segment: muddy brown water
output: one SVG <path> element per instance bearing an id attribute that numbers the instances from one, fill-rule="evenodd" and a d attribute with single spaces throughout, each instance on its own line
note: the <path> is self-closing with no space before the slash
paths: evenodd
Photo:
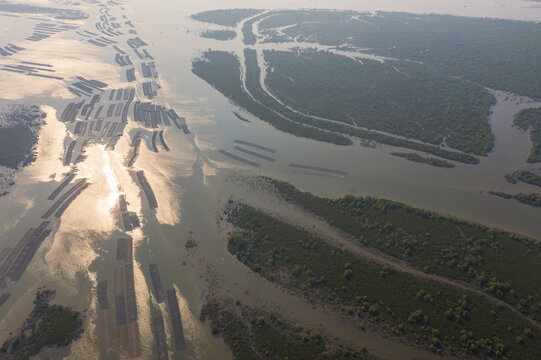
<path id="1" fill-rule="evenodd" d="M 36 288 L 43 285 L 57 289 L 56 301 L 86 312 L 85 333 L 68 351 L 70 359 L 98 359 L 100 326 L 97 322 L 97 282 L 109 281 L 109 304 L 114 309 L 114 268 L 125 264 L 116 260 L 116 244 L 119 237 L 125 236 L 117 209 L 118 191 L 125 192 L 129 210 L 138 213 L 143 227 L 128 234 L 134 238 L 134 272 L 143 359 L 156 355 L 150 320 L 159 309 L 164 316 L 171 358 L 225 359 L 232 357 L 226 345 L 198 321 L 199 310 L 206 294 L 218 291 L 248 303 L 264 302 L 297 320 L 313 325 L 389 359 L 429 359 L 434 355 L 398 344 L 376 334 L 355 329 L 334 314 L 318 309 L 262 280 L 236 261 L 226 250 L 225 243 L 228 228 L 219 219 L 226 203 L 231 197 L 295 219 L 294 209 L 268 201 L 248 184 L 237 181 L 239 176 L 264 175 L 288 181 L 301 189 L 323 196 L 334 197 L 349 193 L 387 198 L 532 236 L 541 239 L 540 210 L 485 194 L 484 190 L 533 191 L 532 186 L 507 184 L 504 175 L 517 169 L 533 167 L 525 163 L 530 146 L 528 134 L 511 127 L 512 117 L 520 109 L 539 105 L 497 93 L 498 102 L 490 119 L 496 138 L 495 150 L 477 166 L 459 165 L 453 169 L 441 169 L 408 162 L 390 155 L 391 147 L 364 148 L 358 145 L 342 147 L 295 137 L 281 132 L 232 105 L 217 92 L 191 72 L 191 59 L 209 48 L 232 51 L 242 57 L 241 37 L 229 43 L 199 38 L 198 32 L 221 27 L 190 20 L 189 15 L 199 11 L 224 7 L 221 2 L 173 3 L 162 0 L 152 4 L 138 0 L 125 6 L 111 8 L 110 13 L 120 19 L 124 13 L 135 25 L 139 36 L 149 44 L 147 48 L 155 59 L 161 87 L 156 102 L 174 108 L 180 116 L 185 116 L 192 135 L 187 135 L 174 127 L 165 128 L 165 139 L 172 151 L 154 153 L 146 131 L 134 169 L 144 171 L 155 193 L 159 205 L 156 212 L 151 210 L 133 175 L 125 165 L 131 149 L 129 139 L 140 129 L 131 120 L 114 151 L 106 151 L 101 144 L 87 147 L 87 159 L 78 165 L 77 178 L 88 177 L 93 184 L 75 200 L 60 219 L 53 218 L 50 227 L 54 231 L 40 247 L 22 278 L 1 291 L 12 293 L 11 297 L 0 309 L 0 341 L 18 326 L 30 311 Z M 71 136 L 57 118 L 71 98 L 64 84 L 47 79 L 32 79 L 2 72 L 0 82 L 13 86 L 0 88 L 0 98 L 42 104 L 48 115 L 38 146 L 38 160 L 21 173 L 9 196 L 0 198 L 0 247 L 13 247 L 29 228 L 40 224 L 40 218 L 51 205 L 47 198 L 71 169 L 62 165 L 62 158 Z M 45 57 L 65 79 L 79 75 L 107 82 L 112 89 L 126 87 L 123 72 L 114 62 L 114 52 L 84 43 L 75 33 L 65 32 L 37 43 L 25 43 L 28 49 L 9 59 L 0 59 L 7 64 L 14 59 L 39 62 Z M 290 8 L 330 7 L 361 10 L 431 11 L 458 15 L 487 16 L 539 21 L 541 10 L 524 9 L 522 1 L 512 1 L 503 6 L 489 0 L 461 3 L 442 1 L 371 1 L 359 6 L 357 1 L 275 1 L 271 4 L 235 0 L 227 3 L 227 7 Z M 175 288 L 178 294 L 187 346 L 186 351 L 174 352 L 169 310 L 165 303 L 158 304 L 153 300 L 148 266 L 158 262 L 164 289 Z M 263 165 L 256 169 L 222 156 L 218 150 L 234 151 L 236 138 L 276 149 L 275 162 L 258 161 Z M 19 40 L 28 35 L 22 30 L 35 23 L 25 18 L 10 19 L 0 27 L 1 36 Z M 314 176 L 292 171 L 290 162 L 344 171 L 350 174 L 344 178 Z M 95 31 L 94 23 L 100 14 L 97 8 L 85 3 L 90 20 L 77 22 L 81 29 Z M 194 249 L 186 249 L 185 242 L 190 237 L 198 244 Z M 234 116 L 233 110 L 251 121 L 245 123 Z M 120 357 L 112 353 L 105 357 L 113 359 Z M 142 90 L 138 87 L 137 96 L 142 98 Z M 140 80 L 140 68 L 135 69 Z"/>

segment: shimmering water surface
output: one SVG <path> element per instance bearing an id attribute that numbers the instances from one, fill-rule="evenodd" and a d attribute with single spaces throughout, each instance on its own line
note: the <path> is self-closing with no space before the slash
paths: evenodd
<path id="1" fill-rule="evenodd" d="M 11 297 L 0 309 L 0 342 L 28 315 L 36 288 L 44 285 L 57 290 L 56 301 L 86 311 L 85 334 L 68 351 L 70 359 L 99 358 L 96 287 L 98 281 L 108 280 L 110 304 L 114 295 L 114 267 L 124 266 L 116 258 L 117 238 L 124 236 L 118 211 L 118 195 L 125 192 L 129 210 L 137 213 L 143 227 L 128 233 L 134 240 L 134 269 L 142 358 L 152 358 L 154 349 L 150 318 L 159 310 L 168 318 L 167 303 L 157 304 L 150 295 L 149 263 L 158 263 L 164 287 L 177 289 L 187 344 L 187 351 L 170 353 L 172 358 L 225 359 L 231 356 L 227 347 L 197 319 L 205 294 L 219 291 L 247 302 L 264 301 L 307 322 L 324 325 L 328 330 L 347 339 L 366 344 L 369 351 L 390 358 L 431 358 L 426 353 L 395 344 L 371 334 L 352 329 L 347 324 L 276 289 L 245 269 L 226 252 L 225 243 L 228 226 L 219 220 L 226 202 L 232 197 L 277 213 L 289 213 L 306 226 L 322 226 L 309 217 L 298 215 L 287 205 L 260 194 L 242 176 L 260 174 L 288 181 L 301 189 L 324 196 L 335 197 L 348 193 L 386 198 L 535 237 L 541 239 L 540 210 L 488 195 L 485 190 L 533 191 L 528 185 L 509 185 L 503 176 L 520 168 L 530 168 L 525 162 L 530 146 L 528 134 L 511 127 L 512 117 L 520 109 L 541 104 L 495 92 L 498 99 L 490 119 L 496 138 L 496 148 L 476 166 L 460 165 L 453 169 L 443 169 L 408 162 L 390 155 L 392 148 L 381 146 L 371 150 L 357 145 L 342 147 L 295 137 L 277 130 L 239 109 L 191 72 L 191 61 L 208 48 L 233 51 L 241 58 L 243 47 L 241 38 L 228 42 L 199 38 L 199 31 L 221 27 L 194 21 L 188 16 L 203 10 L 223 8 L 329 8 L 442 13 L 541 21 L 541 9 L 531 8 L 535 3 L 520 1 L 355 1 L 351 0 L 253 1 L 207 1 L 189 2 L 136 0 L 110 9 L 110 14 L 120 19 L 123 14 L 134 23 L 139 37 L 146 41 L 157 67 L 160 86 L 156 103 L 170 106 L 186 119 L 192 134 L 186 135 L 174 127 L 165 129 L 165 138 L 172 151 L 153 153 L 148 131 L 133 122 L 133 110 L 127 126 L 114 151 L 107 151 L 104 145 L 96 144 L 87 146 L 85 160 L 78 164 L 77 178 L 88 178 L 91 184 L 72 204 L 60 219 L 52 218 L 50 227 L 54 231 L 43 243 L 20 281 L 12 283 L 1 292 L 11 292 Z M 71 168 L 62 164 L 65 149 L 71 140 L 73 130 L 57 120 L 66 105 L 74 96 L 66 90 L 66 82 L 1 72 L 0 99 L 40 104 L 47 115 L 47 125 L 41 129 L 37 161 L 22 171 L 8 196 L 0 198 L 0 248 L 13 247 L 29 228 L 39 225 L 41 216 L 52 204 L 46 199 Z M 37 43 L 24 42 L 35 22 L 24 17 L 16 18 L 2 17 L 0 36 L 8 42 L 21 41 L 27 49 L 8 58 L 0 58 L 0 64 L 9 64 L 17 60 L 48 62 L 67 80 L 78 75 L 106 82 L 112 88 L 127 87 L 121 68 L 114 63 L 114 52 L 111 47 L 101 48 L 88 44 L 73 32 L 64 32 Z M 267 163 L 255 170 L 219 154 L 220 148 L 231 152 L 236 138 L 277 149 L 275 163 Z M 156 212 L 150 209 L 125 161 L 131 149 L 130 140 L 139 129 L 145 134 L 135 168 L 143 170 L 155 193 L 159 206 Z M 294 174 L 289 163 L 300 163 L 346 171 L 350 174 L 343 179 Z M 85 4 L 83 8 L 91 17 L 75 22 L 80 28 L 95 31 L 94 25 L 100 15 L 98 6 Z M 189 237 L 199 245 L 188 251 L 184 245 Z M 242 122 L 232 114 L 238 112 L 252 122 Z M 136 96 L 144 100 L 140 84 Z M 167 324 L 166 329 L 171 344 L 171 327 Z"/>

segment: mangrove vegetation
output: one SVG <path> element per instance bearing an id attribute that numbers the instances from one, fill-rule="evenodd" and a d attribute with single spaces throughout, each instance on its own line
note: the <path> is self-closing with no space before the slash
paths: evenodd
<path id="1" fill-rule="evenodd" d="M 233 40 L 236 36 L 236 32 L 231 30 L 209 30 L 201 33 L 201 36 L 207 38 L 223 41 Z"/>
<path id="2" fill-rule="evenodd" d="M 234 203 L 229 210 L 228 218 L 239 230 L 228 237 L 228 249 L 241 262 L 264 278 L 286 288 L 318 306 L 326 306 L 343 312 L 354 323 L 361 328 L 372 328 L 437 353 L 467 354 L 475 358 L 510 359 L 541 357 L 541 343 L 536 340 L 541 335 L 541 331 L 519 315 L 483 296 L 472 291 L 442 283 L 419 278 L 390 266 L 373 263 L 327 242 L 301 229 L 246 205 Z"/>
<path id="3" fill-rule="evenodd" d="M 541 108 L 532 108 L 530 109 L 524 109 L 518 112 L 514 118 L 514 124 L 520 128 L 524 130 L 530 130 L 530 138 L 532 142 L 532 146 L 531 151 L 526 162 L 533 163 L 541 162 Z"/>
<path id="4" fill-rule="evenodd" d="M 0 113 L 0 165 L 10 168 L 16 169 L 20 166 L 24 166 L 33 161 L 35 157 L 34 148 L 38 140 L 38 136 L 39 130 L 44 123 L 45 113 L 41 112 L 38 106 L 16 105 L 8 108 Z"/>
<path id="5" fill-rule="evenodd" d="M 230 299 L 219 299 L 207 302 L 201 309 L 201 321 L 210 321 L 213 334 L 218 334 L 222 336 L 226 344 L 231 348 L 234 359 L 241 360 L 285 359 L 312 360 L 322 360 L 371 359 L 371 357 L 364 353 L 357 352 L 335 340 L 328 339 L 316 331 L 312 331 L 294 323 L 274 312 L 270 312 L 262 308 L 257 308 L 243 305 L 238 301 L 233 305 Z"/>
<path id="6" fill-rule="evenodd" d="M 361 245 L 377 249 L 387 254 L 404 261 L 421 270 L 434 273 L 465 282 L 473 282 L 479 289 L 508 303 L 537 320 L 541 320 L 541 285 L 534 274 L 541 272 L 541 244 L 533 239 L 471 223 L 391 201 L 369 197 L 357 197 L 349 195 L 336 199 L 329 199 L 318 197 L 310 193 L 299 191 L 292 185 L 274 180 L 269 180 L 283 198 L 318 216 L 342 231 L 355 237 Z M 522 195 L 514 195 L 518 201 L 536 203 L 541 198 Z"/>
<path id="7" fill-rule="evenodd" d="M 341 145 L 348 145 L 352 143 L 351 140 L 344 136 L 317 129 L 293 122 L 287 119 L 252 99 L 241 86 L 240 64 L 237 58 L 231 53 L 219 51 L 209 51 L 204 54 L 203 58 L 194 61 L 192 71 L 208 83 L 219 91 L 231 101 L 247 110 L 262 120 L 267 122 L 279 130 L 299 136 Z"/>
<path id="8" fill-rule="evenodd" d="M 408 153 L 396 152 L 392 152 L 391 155 L 403 158 L 413 162 L 421 163 L 437 167 L 451 168 L 455 167 L 455 165 L 447 161 L 435 158 L 429 157 L 424 157 L 416 153 Z"/>
<path id="9" fill-rule="evenodd" d="M 382 131 L 438 145 L 445 139 L 445 144 L 462 151 L 485 155 L 492 149 L 494 140 L 488 121 L 490 106 L 496 102 L 494 96 L 478 85 L 440 74 L 423 65 L 409 62 L 395 61 L 380 62 L 362 58 L 362 63 L 344 56 L 322 51 L 285 52 L 281 51 L 265 51 L 265 60 L 271 69 L 266 78 L 266 84 L 270 91 L 283 102 L 295 109 L 307 114 L 339 121 L 353 125 Z"/>
<path id="10" fill-rule="evenodd" d="M 252 16 L 262 11 L 261 10 L 249 9 L 229 9 L 227 10 L 213 10 L 201 12 L 193 15 L 191 17 L 196 20 L 203 22 L 232 27 L 236 26 L 240 22 L 244 19 Z"/>
<path id="11" fill-rule="evenodd" d="M 38 354 L 43 347 L 67 346 L 80 337 L 83 332 L 83 320 L 80 313 L 71 309 L 71 308 L 59 305 L 51 305 L 50 302 L 55 294 L 55 290 L 39 289 L 34 300 L 34 308 L 31 313 L 17 333 L 10 336 L 4 343 L 0 349 L 0 357 L 3 359 L 27 359 L 34 355 Z"/>
<path id="12" fill-rule="evenodd" d="M 541 23 L 521 21 L 428 14 L 428 15 L 386 12 L 378 12 L 377 17 L 370 13 L 362 13 L 350 11 L 307 10 L 273 11 L 260 23 L 260 31 L 268 38 L 264 41 L 273 42 L 295 41 L 306 42 L 317 42 L 322 45 L 345 46 L 378 55 L 420 62 L 440 73 L 473 81 L 489 88 L 503 90 L 533 97 L 541 97 L 541 43 L 538 38 L 541 31 Z M 283 31 L 277 33 L 276 28 L 286 27 Z"/>

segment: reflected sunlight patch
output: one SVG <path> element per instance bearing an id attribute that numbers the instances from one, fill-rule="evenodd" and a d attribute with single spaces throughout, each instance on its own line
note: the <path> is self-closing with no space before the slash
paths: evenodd
<path id="1" fill-rule="evenodd" d="M 176 132 L 172 145 L 176 145 L 171 152 L 161 152 L 157 154 L 151 151 L 142 143 L 139 157 L 135 164 L 139 168 L 145 170 L 145 174 L 157 198 L 158 206 L 156 216 L 158 221 L 163 224 L 173 225 L 180 220 L 181 212 L 180 200 L 183 191 L 175 183 L 176 177 L 190 177 L 193 172 L 193 165 L 196 160 L 196 154 L 191 144 L 187 141 L 177 141 L 179 135 L 185 137 L 180 132 Z M 171 139 L 172 130 L 166 133 Z"/>
<path id="2" fill-rule="evenodd" d="M 44 182 L 50 180 L 51 175 L 55 174 L 55 179 L 60 182 L 63 173 L 69 171 L 69 167 L 65 167 L 62 162 L 64 151 L 64 140 L 67 134 L 66 126 L 58 120 L 56 110 L 50 106 L 42 105 L 41 108 L 47 115 L 45 119 L 46 123 L 40 132 L 39 136 L 39 140 L 36 148 L 37 152 L 37 161 L 33 163 L 30 169 L 30 174 L 35 180 Z"/>
<path id="3" fill-rule="evenodd" d="M 85 276 L 89 276 L 88 269 L 91 264 L 98 256 L 92 245 L 92 239 L 100 237 L 95 234 L 83 231 L 78 232 L 66 231 L 61 223 L 60 229 L 55 233 L 50 247 L 44 256 L 45 265 L 46 269 L 39 269 L 53 278 L 60 280 L 66 285 L 71 283 L 75 280 L 77 272 L 83 272 Z M 73 288 L 69 290 L 75 294 L 78 293 L 78 288 Z"/>
<path id="4" fill-rule="evenodd" d="M 191 312 L 187 300 L 183 297 L 181 292 L 178 286 L 175 283 L 173 286 L 175 289 L 179 305 L 181 316 L 184 333 L 187 342 L 192 343 L 195 347 L 195 351 L 198 358 L 203 355 L 203 350 L 198 347 L 203 344 L 199 341 L 196 340 L 204 338 L 207 336 L 207 330 L 202 322 L 199 321 L 197 316 Z"/>
<path id="5" fill-rule="evenodd" d="M 78 165 L 78 173 L 77 178 L 87 178 L 91 185 L 71 204 L 62 217 L 62 226 L 67 231 L 75 232 L 88 229 L 88 230 L 110 232 L 116 227 L 117 220 L 111 214 L 117 203 L 119 191 L 118 186 L 118 181 L 112 169 L 110 152 L 106 152 L 103 145 L 92 145 L 86 148 L 87 159 Z"/>
<path id="6" fill-rule="evenodd" d="M 134 278 L 137 308 L 137 321 L 140 334 L 142 355 L 141 359 L 150 359 L 152 358 L 154 342 L 153 332 L 151 328 L 151 317 L 149 304 L 150 302 L 150 290 L 147 285 L 144 275 L 141 269 L 141 264 L 134 259 L 133 268 L 134 266 Z"/>

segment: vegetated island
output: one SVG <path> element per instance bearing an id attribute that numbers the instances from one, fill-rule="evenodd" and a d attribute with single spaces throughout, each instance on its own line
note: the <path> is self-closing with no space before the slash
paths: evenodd
<path id="1" fill-rule="evenodd" d="M 521 194 L 514 195 L 514 198 L 520 202 L 524 204 L 525 204 L 536 207 L 541 207 L 541 196 L 535 193 L 527 194 L 519 193 Z"/>
<path id="2" fill-rule="evenodd" d="M 530 171 L 526 170 L 521 170 L 512 175 L 516 177 L 517 181 L 518 180 L 525 183 L 536 186 L 541 187 L 541 176 L 538 175 Z"/>
<path id="3" fill-rule="evenodd" d="M 535 358 L 541 356 L 541 344 L 536 340 L 541 334 L 541 330 L 519 315 L 484 296 L 472 291 L 440 282 L 427 280 L 398 270 L 391 266 L 373 263 L 327 242 L 310 233 L 244 204 L 232 203 L 228 211 L 228 219 L 239 230 L 228 237 L 228 249 L 241 262 L 267 280 L 285 288 L 318 306 L 324 306 L 349 316 L 347 321 L 358 325 L 362 330 L 366 327 L 400 339 L 406 343 L 425 348 L 436 353 L 482 358 L 503 359 Z"/>
<path id="4" fill-rule="evenodd" d="M 530 138 L 532 142 L 532 147 L 529 155 L 526 162 L 533 163 L 541 162 L 541 107 L 537 108 L 524 109 L 518 112 L 515 116 L 513 121 L 515 125 L 524 130 L 530 130 Z"/>
<path id="5" fill-rule="evenodd" d="M 261 10 L 251 9 L 230 9 L 226 10 L 214 10 L 206 11 L 190 16 L 194 19 L 203 22 L 232 27 L 236 26 L 239 22 L 246 18 L 253 16 L 262 11 Z"/>
<path id="6" fill-rule="evenodd" d="M 465 152 L 486 155 L 492 149 L 494 140 L 488 121 L 490 107 L 496 102 L 494 96 L 479 85 L 437 73 L 425 65 L 404 61 L 387 61 L 383 63 L 369 59 L 361 59 L 362 63 L 350 58 L 325 51 L 264 51 L 264 58 L 270 69 L 265 79 L 269 91 L 286 104 L 303 113 L 343 122 L 355 126 L 383 131 L 395 135 L 418 140 L 438 146 L 444 141 L 448 146 Z"/>
<path id="7" fill-rule="evenodd" d="M 327 338 L 315 331 L 311 331 L 291 322 L 287 319 L 281 317 L 276 313 L 263 308 L 243 305 L 237 301 L 234 305 L 232 299 L 212 299 L 202 306 L 200 320 L 210 322 L 213 334 L 222 336 L 226 344 L 231 348 L 234 358 L 239 360 L 258 359 L 284 359 L 313 360 L 334 359 L 338 360 L 353 359 L 372 359 L 372 357 L 364 353 L 355 351 L 336 340 Z"/>
<path id="8" fill-rule="evenodd" d="M 391 155 L 403 158 L 413 162 L 421 163 L 437 167 L 451 168 L 455 167 L 455 165 L 447 161 L 435 158 L 429 157 L 424 157 L 418 154 L 414 153 L 407 153 L 391 152 Z"/>
<path id="9" fill-rule="evenodd" d="M 512 184 L 516 184 L 518 183 L 518 179 L 516 177 L 517 172 L 510 174 L 505 175 L 505 178 L 507 182 Z"/>
<path id="10" fill-rule="evenodd" d="M 12 185 L 16 171 L 35 160 L 35 145 L 37 144 L 39 131 L 44 123 L 45 114 L 36 105 L 12 105 L 0 112 L 0 196 L 7 194 L 7 188 Z"/>
<path id="11" fill-rule="evenodd" d="M 259 13 L 244 23 L 242 31 L 245 45 L 253 45 L 258 41 L 267 43 L 308 42 L 350 53 L 352 58 L 367 65 L 365 69 L 377 67 L 384 69 L 394 66 L 396 71 L 388 71 L 383 78 L 386 82 L 390 79 L 413 75 L 414 91 L 400 91 L 399 97 L 376 97 L 377 102 L 367 96 L 370 107 L 363 107 L 360 113 L 377 125 L 368 126 L 406 136 L 434 143 L 444 138 L 448 146 L 468 152 L 486 154 L 493 147 L 493 137 L 486 120 L 486 99 L 491 97 L 483 87 L 502 90 L 533 97 L 541 97 L 541 57 L 531 54 L 538 54 L 541 46 L 535 35 L 541 31 L 541 24 L 534 22 L 494 19 L 484 19 L 432 14 L 428 15 L 381 12 L 375 14 L 349 11 L 310 10 L 275 10 Z M 334 76 L 339 66 L 332 66 L 333 72 L 325 72 L 321 66 L 308 68 L 298 65 L 297 54 L 305 64 L 305 56 L 294 51 L 288 68 L 311 79 L 312 83 L 308 84 L 279 69 L 271 72 L 267 79 L 268 87 L 279 96 L 281 87 L 271 88 L 274 73 L 274 85 L 282 83 L 282 99 L 299 111 L 316 114 L 331 114 L 331 119 L 349 122 L 350 109 L 358 103 L 345 100 L 360 93 L 354 87 L 364 87 L 377 92 L 379 83 L 356 81 L 353 85 L 334 87 L 327 94 L 336 94 L 340 101 L 332 101 L 336 106 L 326 106 L 325 97 L 311 96 L 321 90 L 317 83 L 341 79 L 343 75 Z M 541 140 L 540 109 L 528 109 L 520 112 L 514 122 L 523 129 L 530 129 L 534 144 L 528 162 L 541 161 Z M 393 101 L 399 101 L 410 93 L 418 95 L 427 90 L 429 97 L 416 96 L 414 102 L 406 102 L 416 116 L 409 118 L 410 112 L 406 111 L 398 116 L 377 117 L 385 114 L 405 107 L 399 106 L 393 107 Z M 464 88 L 459 91 L 434 83 L 436 91 L 430 92 L 419 80 L 429 81 L 445 79 L 451 85 L 452 81 Z M 384 63 L 374 67 L 366 55 L 382 56 L 386 58 Z M 237 24 L 236 13 L 224 9 L 220 15 Z M 451 119 L 442 123 L 430 121 L 434 110 L 438 117 Z M 443 112 L 434 107 L 434 96 L 443 104 Z M 470 100 L 462 102 L 452 95 L 467 94 Z M 293 99 L 306 107 L 298 108 L 289 102 Z M 389 144 L 390 138 L 370 139 Z M 348 72 L 347 76 L 351 83 L 356 78 Z M 355 63 L 354 59 L 341 59 L 341 61 Z M 406 147 L 403 142 L 389 145 Z M 419 108 L 426 112 L 417 118 Z M 467 104 L 466 113 L 458 111 Z M 257 34 L 252 29 L 258 21 Z M 433 127 L 440 127 L 449 131 L 440 131 Z M 402 83 L 397 88 L 407 85 L 407 80 Z M 470 115 L 465 115 L 469 109 L 473 109 Z M 363 133 L 359 135 L 376 135 L 373 133 Z M 451 115 L 455 111 L 458 121 Z M 290 120 L 299 120 L 287 115 Z M 220 10 L 212 14 L 217 17 Z"/>
<path id="12" fill-rule="evenodd" d="M 236 36 L 236 32 L 231 30 L 209 30 L 201 33 L 201 36 L 207 38 L 223 41 L 233 40 Z"/>
<path id="13" fill-rule="evenodd" d="M 541 187 L 541 176 L 527 170 L 519 170 L 509 174 L 505 175 L 507 182 L 514 184 L 518 183 L 519 181 L 528 184 L 536 186 Z M 490 194 L 499 196 L 508 199 L 513 198 L 518 201 L 524 204 L 536 207 L 541 207 L 541 196 L 535 193 L 527 194 L 521 193 L 514 195 L 489 191 Z"/>
<path id="14" fill-rule="evenodd" d="M 535 207 L 541 207 L 541 196 L 535 193 L 527 194 L 521 193 L 513 195 L 508 193 L 496 191 L 488 191 L 489 194 L 505 199 L 515 199 L 521 203 Z"/>
<path id="15" fill-rule="evenodd" d="M 320 130 L 290 121 L 261 104 L 253 100 L 242 87 L 240 81 L 241 76 L 240 71 L 240 65 L 238 60 L 232 53 L 217 51 L 212 51 L 204 54 L 203 58 L 194 60 L 192 71 L 219 91 L 231 101 L 241 107 L 245 109 L 262 120 L 268 122 L 277 129 L 299 136 L 341 145 L 348 145 L 352 143 L 350 139 L 341 135 Z"/>
<path id="16" fill-rule="evenodd" d="M 508 193 L 497 191 L 495 191 L 489 190 L 488 193 L 495 196 L 505 199 L 512 199 L 513 197 L 513 195 Z"/>
<path id="17" fill-rule="evenodd" d="M 391 201 L 369 197 L 356 197 L 348 195 L 337 199 L 326 199 L 298 190 L 289 184 L 269 179 L 270 183 L 283 198 L 318 216 L 335 227 L 359 240 L 360 244 L 374 248 L 407 263 L 416 268 L 460 281 L 472 283 L 482 291 L 506 302 L 521 312 L 541 322 L 541 285 L 533 277 L 526 275 L 541 271 L 541 243 L 533 239 L 438 214 Z"/>
<path id="18" fill-rule="evenodd" d="M 340 145 L 348 145 L 353 142 L 346 136 L 352 136 L 367 140 L 376 141 L 388 145 L 426 152 L 446 159 L 475 165 L 479 160 L 470 154 L 444 149 L 438 146 L 388 135 L 381 133 L 357 128 L 348 125 L 307 116 L 294 111 L 278 102 L 262 89 L 259 82 L 260 69 L 257 65 L 255 50 L 245 49 L 246 65 L 246 89 L 242 88 L 239 59 L 230 53 L 221 51 L 209 51 L 204 53 L 200 59 L 194 59 L 192 71 L 236 104 L 242 107 L 262 120 L 268 122 L 277 129 L 299 136 Z"/>
<path id="19" fill-rule="evenodd" d="M 31 313 L 17 333 L 9 337 L 4 343 L 0 349 L 0 357 L 7 360 L 14 359 L 26 359 L 39 353 L 43 347 L 67 346 L 80 337 L 83 332 L 83 319 L 80 313 L 69 308 L 59 305 L 50 305 L 49 303 L 55 294 L 54 290 L 39 288 L 34 303 L 34 308 Z"/>
<path id="20" fill-rule="evenodd" d="M 440 73 L 473 81 L 491 89 L 498 89 L 532 97 L 541 97 L 541 57 L 533 54 L 539 54 L 541 43 L 536 39 L 541 29 L 541 23 L 535 22 L 429 14 L 425 15 L 394 12 L 378 12 L 376 16 L 369 12 L 317 10 L 268 11 L 259 26 L 259 33 L 266 37 L 264 42 L 316 42 L 322 45 L 348 47 L 366 53 L 423 63 Z"/>

